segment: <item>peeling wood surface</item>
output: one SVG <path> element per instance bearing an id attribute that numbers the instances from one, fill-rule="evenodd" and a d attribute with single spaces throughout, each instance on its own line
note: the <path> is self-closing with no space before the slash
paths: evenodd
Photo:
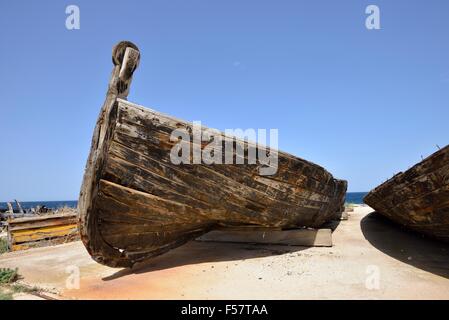
<path id="1" fill-rule="evenodd" d="M 364 198 L 364 202 L 383 215 L 400 224 L 408 228 L 445 241 L 449 241 L 449 146 L 446 147 L 433 154 L 408 170 L 400 173 L 374 189 Z"/>
<path id="2" fill-rule="evenodd" d="M 322 167 L 283 152 L 278 153 L 279 160 L 277 174 L 270 176 L 259 176 L 259 165 L 241 164 L 222 165 L 190 164 L 174 165 L 170 160 L 170 152 L 175 143 L 169 140 L 172 131 L 179 128 L 191 129 L 193 124 L 123 100 L 116 87 L 120 64 L 116 64 L 111 79 L 109 90 L 94 131 L 91 150 L 87 164 L 79 199 L 79 220 L 81 237 L 88 251 L 96 261 L 114 267 L 127 266 L 163 253 L 218 227 L 259 226 L 276 229 L 304 227 L 318 227 L 335 216 L 342 209 L 347 185 L 346 181 L 336 179 Z M 246 150 L 251 144 L 241 142 Z M 124 61 L 128 65 L 136 65 L 136 62 Z M 124 55 L 124 59 L 129 59 L 130 55 Z"/>

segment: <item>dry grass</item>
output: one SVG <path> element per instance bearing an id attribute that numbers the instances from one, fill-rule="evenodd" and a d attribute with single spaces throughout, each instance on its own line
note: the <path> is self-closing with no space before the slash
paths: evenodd
<path id="1" fill-rule="evenodd" d="M 10 284 L 18 280 L 19 276 L 18 273 L 18 269 L 2 268 L 0 268 L 0 285 Z"/>
<path id="2" fill-rule="evenodd" d="M 7 252 L 8 252 L 8 243 L 6 238 L 0 238 L 0 254 Z"/>
<path id="3" fill-rule="evenodd" d="M 0 288 L 0 301 L 3 300 L 13 300 L 13 294 L 12 292 L 1 287 Z"/>
<path id="4" fill-rule="evenodd" d="M 30 287 L 16 282 L 20 277 L 18 273 L 18 269 L 0 268 L 0 300 L 13 300 L 14 294 L 21 293 L 31 293 L 29 294 L 35 293 L 40 291 L 37 287 Z"/>

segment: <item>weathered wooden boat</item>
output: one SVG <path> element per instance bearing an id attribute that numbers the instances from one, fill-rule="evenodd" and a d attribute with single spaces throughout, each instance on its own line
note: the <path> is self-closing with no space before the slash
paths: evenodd
<path id="1" fill-rule="evenodd" d="M 247 227 L 256 226 L 270 228 L 318 227 L 334 217 L 343 207 L 347 185 L 346 181 L 334 179 L 330 173 L 318 165 L 276 150 L 265 150 L 278 153 L 278 168 L 276 174 L 263 176 L 259 174 L 260 164 L 178 164 L 171 163 L 170 153 L 176 142 L 170 139 L 171 133 L 180 128 L 190 131 L 192 124 L 126 101 L 133 73 L 139 62 L 140 54 L 136 46 L 129 42 L 121 42 L 113 48 L 113 70 L 106 99 L 99 116 L 94 132 L 79 199 L 79 225 L 81 238 L 90 254 L 97 262 L 115 267 L 126 267 L 165 252 L 218 227 Z M 247 152 L 252 143 L 236 139 L 233 143 L 234 150 L 239 143 Z M 208 130 L 202 126 L 201 131 Z"/>
<path id="2" fill-rule="evenodd" d="M 406 171 L 399 173 L 384 183 L 374 189 L 365 196 L 364 202 L 381 214 L 394 221 L 408 228 L 427 235 L 431 237 L 440 239 L 445 241 L 449 241 L 449 146 L 446 146 Z"/>

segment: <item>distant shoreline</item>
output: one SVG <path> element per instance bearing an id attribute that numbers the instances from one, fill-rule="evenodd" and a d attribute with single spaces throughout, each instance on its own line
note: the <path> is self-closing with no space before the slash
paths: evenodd
<path id="1" fill-rule="evenodd" d="M 48 208 L 52 209 L 56 209 L 64 207 L 76 208 L 78 200 L 66 200 L 64 201 L 28 201 L 20 202 L 24 209 L 28 209 L 33 208 L 37 206 L 41 206 L 45 205 Z M 345 202 L 348 203 L 359 204 L 363 204 L 363 198 L 368 192 L 349 192 L 346 194 L 346 198 Z M 0 209 L 7 209 L 7 202 L 0 202 Z M 13 200 L 10 201 L 15 209 L 16 205 Z"/>
<path id="2" fill-rule="evenodd" d="M 20 203 L 23 209 L 29 209 L 34 208 L 38 206 L 45 206 L 50 209 L 56 209 L 64 207 L 76 208 L 78 200 L 53 201 L 25 201 L 23 202 L 19 200 Z M 6 202 L 0 202 L 0 210 L 4 210 L 8 208 Z M 10 201 L 13 206 L 14 209 L 17 209 L 16 205 L 14 201 Z"/>

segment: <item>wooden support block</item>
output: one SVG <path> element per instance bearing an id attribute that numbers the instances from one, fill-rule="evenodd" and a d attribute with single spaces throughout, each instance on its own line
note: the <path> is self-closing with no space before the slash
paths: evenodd
<path id="1" fill-rule="evenodd" d="M 259 230 L 255 229 L 250 231 L 244 230 L 229 230 L 223 229 L 221 230 L 215 230 L 203 235 L 196 239 L 197 241 L 220 242 L 247 243 L 284 245 L 299 246 L 321 246 L 332 247 L 332 234 L 331 229 L 303 229 L 281 230 Z"/>

